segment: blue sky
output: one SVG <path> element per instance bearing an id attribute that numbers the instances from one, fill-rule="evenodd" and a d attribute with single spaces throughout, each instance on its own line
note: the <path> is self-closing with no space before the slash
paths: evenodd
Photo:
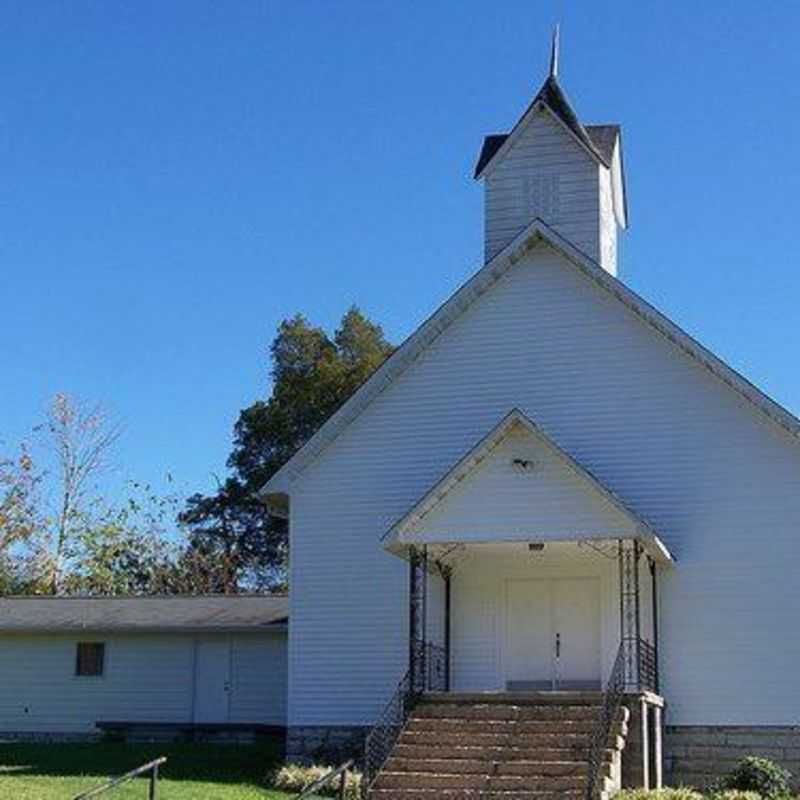
<path id="1" fill-rule="evenodd" d="M 470 175 L 483 134 L 508 129 L 544 79 L 550 28 L 562 23 L 561 80 L 584 121 L 623 124 L 631 226 L 622 245 L 622 276 L 631 286 L 795 413 L 800 412 L 797 221 L 800 210 L 800 175 L 795 144 L 800 138 L 800 3 L 670 3 L 394 2 L 38 2 L 5 2 L 0 20 L 0 171 L 0 342 L 0 439 L 13 442 L 37 420 L 49 396 L 60 390 L 106 404 L 126 426 L 118 457 L 120 476 L 156 481 L 171 471 L 181 491 L 210 490 L 213 471 L 222 472 L 238 410 L 269 391 L 267 347 L 280 320 L 299 311 L 331 329 L 351 302 L 359 304 L 398 343 L 481 264 L 482 195 Z"/>

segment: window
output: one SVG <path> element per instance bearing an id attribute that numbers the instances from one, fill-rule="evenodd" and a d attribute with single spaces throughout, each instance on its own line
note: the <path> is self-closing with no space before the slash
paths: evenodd
<path id="1" fill-rule="evenodd" d="M 103 675 L 104 667 L 105 644 L 94 642 L 81 642 L 77 644 L 76 667 L 76 676 L 92 676 L 97 677 Z"/>
<path id="2" fill-rule="evenodd" d="M 529 215 L 533 217 L 538 216 L 546 222 L 558 221 L 561 211 L 559 174 L 546 173 L 526 178 L 524 191 Z"/>

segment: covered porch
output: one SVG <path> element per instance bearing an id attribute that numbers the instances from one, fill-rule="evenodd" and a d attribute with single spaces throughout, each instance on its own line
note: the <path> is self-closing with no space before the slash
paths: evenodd
<path id="1" fill-rule="evenodd" d="M 621 652 L 626 691 L 660 692 L 658 669 L 658 580 L 663 565 L 637 540 L 420 545 L 409 552 L 409 662 L 428 674 L 429 690 L 466 692 L 599 691 L 608 685 Z"/>
<path id="2" fill-rule="evenodd" d="M 519 411 L 514 410 L 437 482 L 383 538 L 386 549 L 409 562 L 409 675 L 414 693 L 446 692 L 467 694 L 592 692 L 600 695 L 605 715 L 615 714 L 623 703 L 633 710 L 631 724 L 636 726 L 638 786 L 661 785 L 661 738 L 663 701 L 659 673 L 659 576 L 673 565 L 673 558 L 654 530 L 596 478 Z M 608 736 L 614 719 L 599 720 L 598 741 Z"/>

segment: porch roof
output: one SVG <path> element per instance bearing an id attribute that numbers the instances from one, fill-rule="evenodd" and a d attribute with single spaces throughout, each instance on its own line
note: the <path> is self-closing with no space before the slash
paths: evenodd
<path id="1" fill-rule="evenodd" d="M 519 409 L 514 409 L 439 479 L 383 536 L 384 547 L 401 556 L 414 545 L 538 541 L 544 542 L 625 539 L 637 539 L 652 558 L 662 563 L 671 563 L 674 559 L 650 523 L 633 511 L 611 490 L 553 440 Z"/>

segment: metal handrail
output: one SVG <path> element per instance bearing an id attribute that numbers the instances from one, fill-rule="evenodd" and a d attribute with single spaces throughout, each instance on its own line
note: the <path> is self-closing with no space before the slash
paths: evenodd
<path id="1" fill-rule="evenodd" d="M 432 643 L 420 641 L 414 644 L 414 655 L 413 662 L 400 681 L 395 691 L 365 739 L 362 781 L 362 796 L 366 798 L 372 783 L 387 759 L 420 696 L 427 691 L 444 691 L 448 690 L 447 654 L 445 649 Z"/>
<path id="2" fill-rule="evenodd" d="M 148 800 L 157 800 L 158 794 L 159 767 L 167 761 L 167 757 L 160 757 L 116 778 L 111 779 L 104 784 L 75 796 L 74 800 L 86 800 L 90 798 L 98 796 L 136 777 L 145 773 L 150 772 Z"/>
<path id="3" fill-rule="evenodd" d="M 603 694 L 600 716 L 591 735 L 588 752 L 588 777 L 586 795 L 586 800 L 594 800 L 597 796 L 597 787 L 609 739 L 613 725 L 618 715 L 626 685 L 626 643 L 622 642 L 619 648 L 610 676 Z"/>
<path id="4" fill-rule="evenodd" d="M 630 692 L 658 691 L 659 683 L 657 652 L 653 645 L 641 638 L 624 639 L 619 647 L 611 673 L 603 693 L 600 717 L 590 738 L 588 759 L 589 765 L 589 778 L 587 786 L 587 800 L 594 800 L 597 796 L 596 792 L 601 770 L 613 725 L 617 719 L 624 694 Z"/>
<path id="5" fill-rule="evenodd" d="M 347 770 L 353 766 L 354 761 L 351 759 L 330 771 L 325 775 L 305 789 L 297 798 L 297 800 L 305 800 L 313 795 L 329 783 L 338 776 L 340 781 L 338 794 L 339 800 L 344 800 L 346 793 L 346 786 Z"/>

